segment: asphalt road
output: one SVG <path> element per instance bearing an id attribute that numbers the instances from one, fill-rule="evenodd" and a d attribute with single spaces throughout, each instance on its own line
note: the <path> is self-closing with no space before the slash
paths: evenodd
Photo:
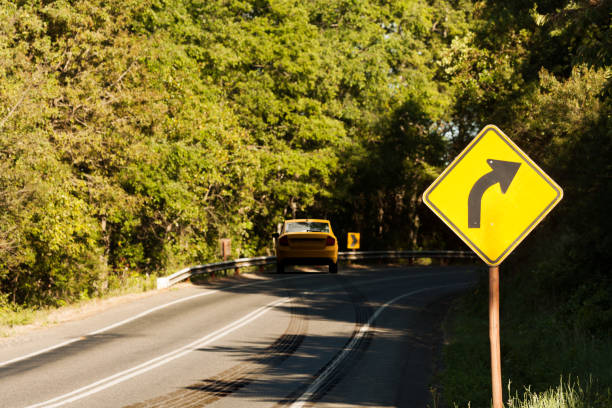
<path id="1" fill-rule="evenodd" d="M 429 389 L 433 363 L 440 343 L 440 325 L 449 297 L 467 289 L 477 279 L 474 267 L 407 267 L 398 268 L 341 269 L 339 274 L 290 272 L 282 275 L 247 275 L 238 279 L 202 285 L 187 285 L 114 307 L 84 319 L 22 335 L 0 344 L 0 406 L 5 407 L 211 407 L 422 407 L 433 406 Z"/>

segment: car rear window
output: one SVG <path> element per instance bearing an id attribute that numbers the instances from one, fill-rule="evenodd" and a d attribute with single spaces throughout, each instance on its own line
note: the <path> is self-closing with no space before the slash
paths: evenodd
<path id="1" fill-rule="evenodd" d="M 285 228 L 285 232 L 321 232 L 328 233 L 330 232 L 330 228 L 328 223 L 320 222 L 309 222 L 291 222 L 286 224 Z"/>

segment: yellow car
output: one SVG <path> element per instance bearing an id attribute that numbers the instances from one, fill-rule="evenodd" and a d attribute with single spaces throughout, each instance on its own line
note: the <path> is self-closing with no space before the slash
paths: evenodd
<path id="1" fill-rule="evenodd" d="M 293 219 L 291 220 L 285 220 L 280 234 L 275 234 L 276 240 L 277 273 L 283 273 L 286 265 L 319 265 L 324 264 L 329 265 L 329 273 L 337 273 L 338 269 L 337 263 L 338 255 L 338 243 L 328 220 L 314 219 Z"/>

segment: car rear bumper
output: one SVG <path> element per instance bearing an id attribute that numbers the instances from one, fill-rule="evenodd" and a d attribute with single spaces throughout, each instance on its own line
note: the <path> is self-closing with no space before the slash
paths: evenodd
<path id="1" fill-rule="evenodd" d="M 284 251 L 281 249 L 277 251 L 277 260 L 285 264 L 290 264 L 297 265 L 302 264 L 306 265 L 329 264 L 336 264 L 338 255 L 334 248 L 327 250 L 306 251 L 306 250 L 297 251 L 289 249 Z"/>
<path id="2" fill-rule="evenodd" d="M 335 264 L 336 262 L 329 258 L 316 258 L 312 257 L 310 258 L 291 258 L 277 259 L 284 265 L 326 265 Z"/>

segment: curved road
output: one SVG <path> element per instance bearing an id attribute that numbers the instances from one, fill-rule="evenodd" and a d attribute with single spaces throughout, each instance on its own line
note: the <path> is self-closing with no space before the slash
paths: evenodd
<path id="1" fill-rule="evenodd" d="M 13 407 L 243 407 L 362 407 L 380 406 L 424 407 L 431 405 L 429 389 L 432 362 L 439 339 L 440 320 L 444 314 L 444 299 L 473 285 L 477 279 L 475 267 L 408 267 L 396 268 L 344 269 L 337 275 L 322 273 L 289 273 L 282 275 L 246 275 L 238 279 L 203 285 L 185 285 L 106 310 L 88 318 L 23 335 L 0 344 L 0 406 Z"/>

